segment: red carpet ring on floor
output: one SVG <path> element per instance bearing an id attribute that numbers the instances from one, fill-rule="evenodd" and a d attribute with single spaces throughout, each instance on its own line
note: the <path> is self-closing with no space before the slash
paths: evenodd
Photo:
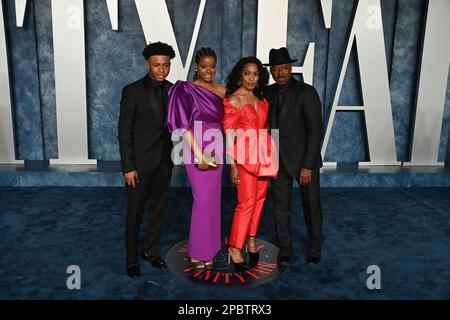
<path id="1" fill-rule="evenodd" d="M 277 256 L 279 249 L 270 243 L 260 239 L 256 239 L 260 256 L 258 264 L 250 269 L 245 271 L 235 272 L 233 264 L 228 264 L 227 244 L 223 244 L 221 249 L 214 259 L 214 265 L 213 270 L 203 270 L 199 271 L 191 269 L 188 265 L 189 263 L 189 258 L 187 254 L 188 244 L 188 240 L 181 241 L 174 245 L 168 252 L 165 260 L 170 270 L 179 276 L 196 283 L 204 285 L 224 287 L 239 287 L 260 285 L 275 280 L 285 269 L 277 265 Z M 244 258 L 248 261 L 248 256 L 243 249 Z"/>

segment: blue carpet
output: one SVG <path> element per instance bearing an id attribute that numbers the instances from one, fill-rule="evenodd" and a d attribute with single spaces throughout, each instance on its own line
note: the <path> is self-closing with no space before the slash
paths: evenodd
<path id="1" fill-rule="evenodd" d="M 33 188 L 0 188 L 0 253 L 0 299 L 257 299 L 450 299 L 450 188 L 326 188 L 322 189 L 325 240 L 322 264 L 313 270 L 305 266 L 306 232 L 301 211 L 299 190 L 294 193 L 294 210 L 293 219 L 295 256 L 290 267 L 274 282 L 251 288 L 211 288 L 197 285 L 175 276 L 170 271 L 155 269 L 142 262 L 142 277 L 134 280 L 125 275 L 124 252 L 125 193 L 122 188 L 31 187 Z M 172 188 L 160 253 L 164 256 L 171 246 L 187 237 L 192 199 L 189 188 Z M 258 237 L 275 244 L 271 196 L 269 192 Z M 223 236 L 228 234 L 236 199 L 234 188 L 223 188 Z M 81 290 L 69 290 L 66 286 L 67 275 L 66 270 L 69 265 L 78 265 L 81 269 Z M 369 290 L 366 286 L 368 265 L 378 265 L 381 270 L 381 290 Z"/>

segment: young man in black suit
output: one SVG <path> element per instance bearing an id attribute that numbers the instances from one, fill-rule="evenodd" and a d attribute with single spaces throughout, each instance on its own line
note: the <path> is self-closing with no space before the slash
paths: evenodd
<path id="1" fill-rule="evenodd" d="M 122 171 L 126 182 L 127 200 L 126 239 L 127 256 L 126 261 L 128 275 L 134 278 L 140 276 L 140 267 L 137 256 L 138 252 L 139 233 L 141 222 L 141 217 L 148 199 L 150 203 L 145 243 L 142 253 L 142 258 L 150 262 L 152 266 L 159 268 L 166 268 L 166 264 L 158 254 L 160 236 L 164 213 L 168 196 L 173 165 L 171 158 L 172 143 L 166 120 L 168 91 L 172 83 L 165 80 L 170 71 L 171 59 L 175 57 L 175 53 L 172 47 L 164 43 L 154 42 L 145 47 L 143 54 L 146 60 L 148 72 L 145 77 L 124 87 L 120 107 L 120 114 L 118 126 L 118 133 Z"/>
<path id="2" fill-rule="evenodd" d="M 315 88 L 303 82 L 298 81 L 292 77 L 292 63 L 298 60 L 292 60 L 287 49 L 283 47 L 279 49 L 270 49 L 269 60 L 270 71 L 276 83 L 267 87 L 266 96 L 270 104 L 270 117 L 271 129 L 279 129 L 279 148 L 280 164 L 277 178 L 271 180 L 274 204 L 276 232 L 280 247 L 278 258 L 278 263 L 283 266 L 288 266 L 292 251 L 291 212 L 291 202 L 292 184 L 294 177 L 300 185 L 304 216 L 309 236 L 307 262 L 311 265 L 317 265 L 321 258 L 321 248 L 324 238 L 322 231 L 322 213 L 320 197 L 320 170 L 322 166 L 321 149 L 323 134 L 320 100 Z"/>

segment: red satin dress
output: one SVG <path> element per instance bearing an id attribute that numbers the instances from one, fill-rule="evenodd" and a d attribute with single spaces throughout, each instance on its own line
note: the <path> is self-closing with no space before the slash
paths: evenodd
<path id="1" fill-rule="evenodd" d="M 237 162 L 239 175 L 240 180 L 237 187 L 238 195 L 238 204 L 235 210 L 229 242 L 230 245 L 236 248 L 242 249 L 248 236 L 252 237 L 256 236 L 258 231 L 261 215 L 266 197 L 270 177 L 276 177 L 278 170 L 278 158 L 276 146 L 266 127 L 268 118 L 269 105 L 266 99 L 258 101 L 257 110 L 250 104 L 246 104 L 240 109 L 235 108 L 226 97 L 224 100 L 224 110 L 223 125 L 225 133 L 229 133 L 231 129 L 235 134 L 234 144 L 227 149 L 227 153 Z"/>

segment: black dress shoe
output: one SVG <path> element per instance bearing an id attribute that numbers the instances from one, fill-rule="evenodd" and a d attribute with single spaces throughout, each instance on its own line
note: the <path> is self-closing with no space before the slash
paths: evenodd
<path id="1" fill-rule="evenodd" d="M 289 265 L 290 260 L 290 256 L 278 256 L 278 264 L 281 266 L 285 267 Z"/>
<path id="2" fill-rule="evenodd" d="M 130 266 L 132 267 L 127 267 L 127 275 L 132 278 L 136 278 L 140 277 L 140 267 L 138 266 Z"/>
<path id="3" fill-rule="evenodd" d="M 161 269 L 166 268 L 167 268 L 167 266 L 163 259 L 161 257 L 157 256 L 151 256 L 144 253 L 142 256 L 143 259 L 150 262 L 150 263 L 153 267 Z"/>
<path id="4" fill-rule="evenodd" d="M 311 266 L 315 266 L 319 264 L 321 260 L 321 257 L 309 257 L 307 260 L 307 264 Z"/>

